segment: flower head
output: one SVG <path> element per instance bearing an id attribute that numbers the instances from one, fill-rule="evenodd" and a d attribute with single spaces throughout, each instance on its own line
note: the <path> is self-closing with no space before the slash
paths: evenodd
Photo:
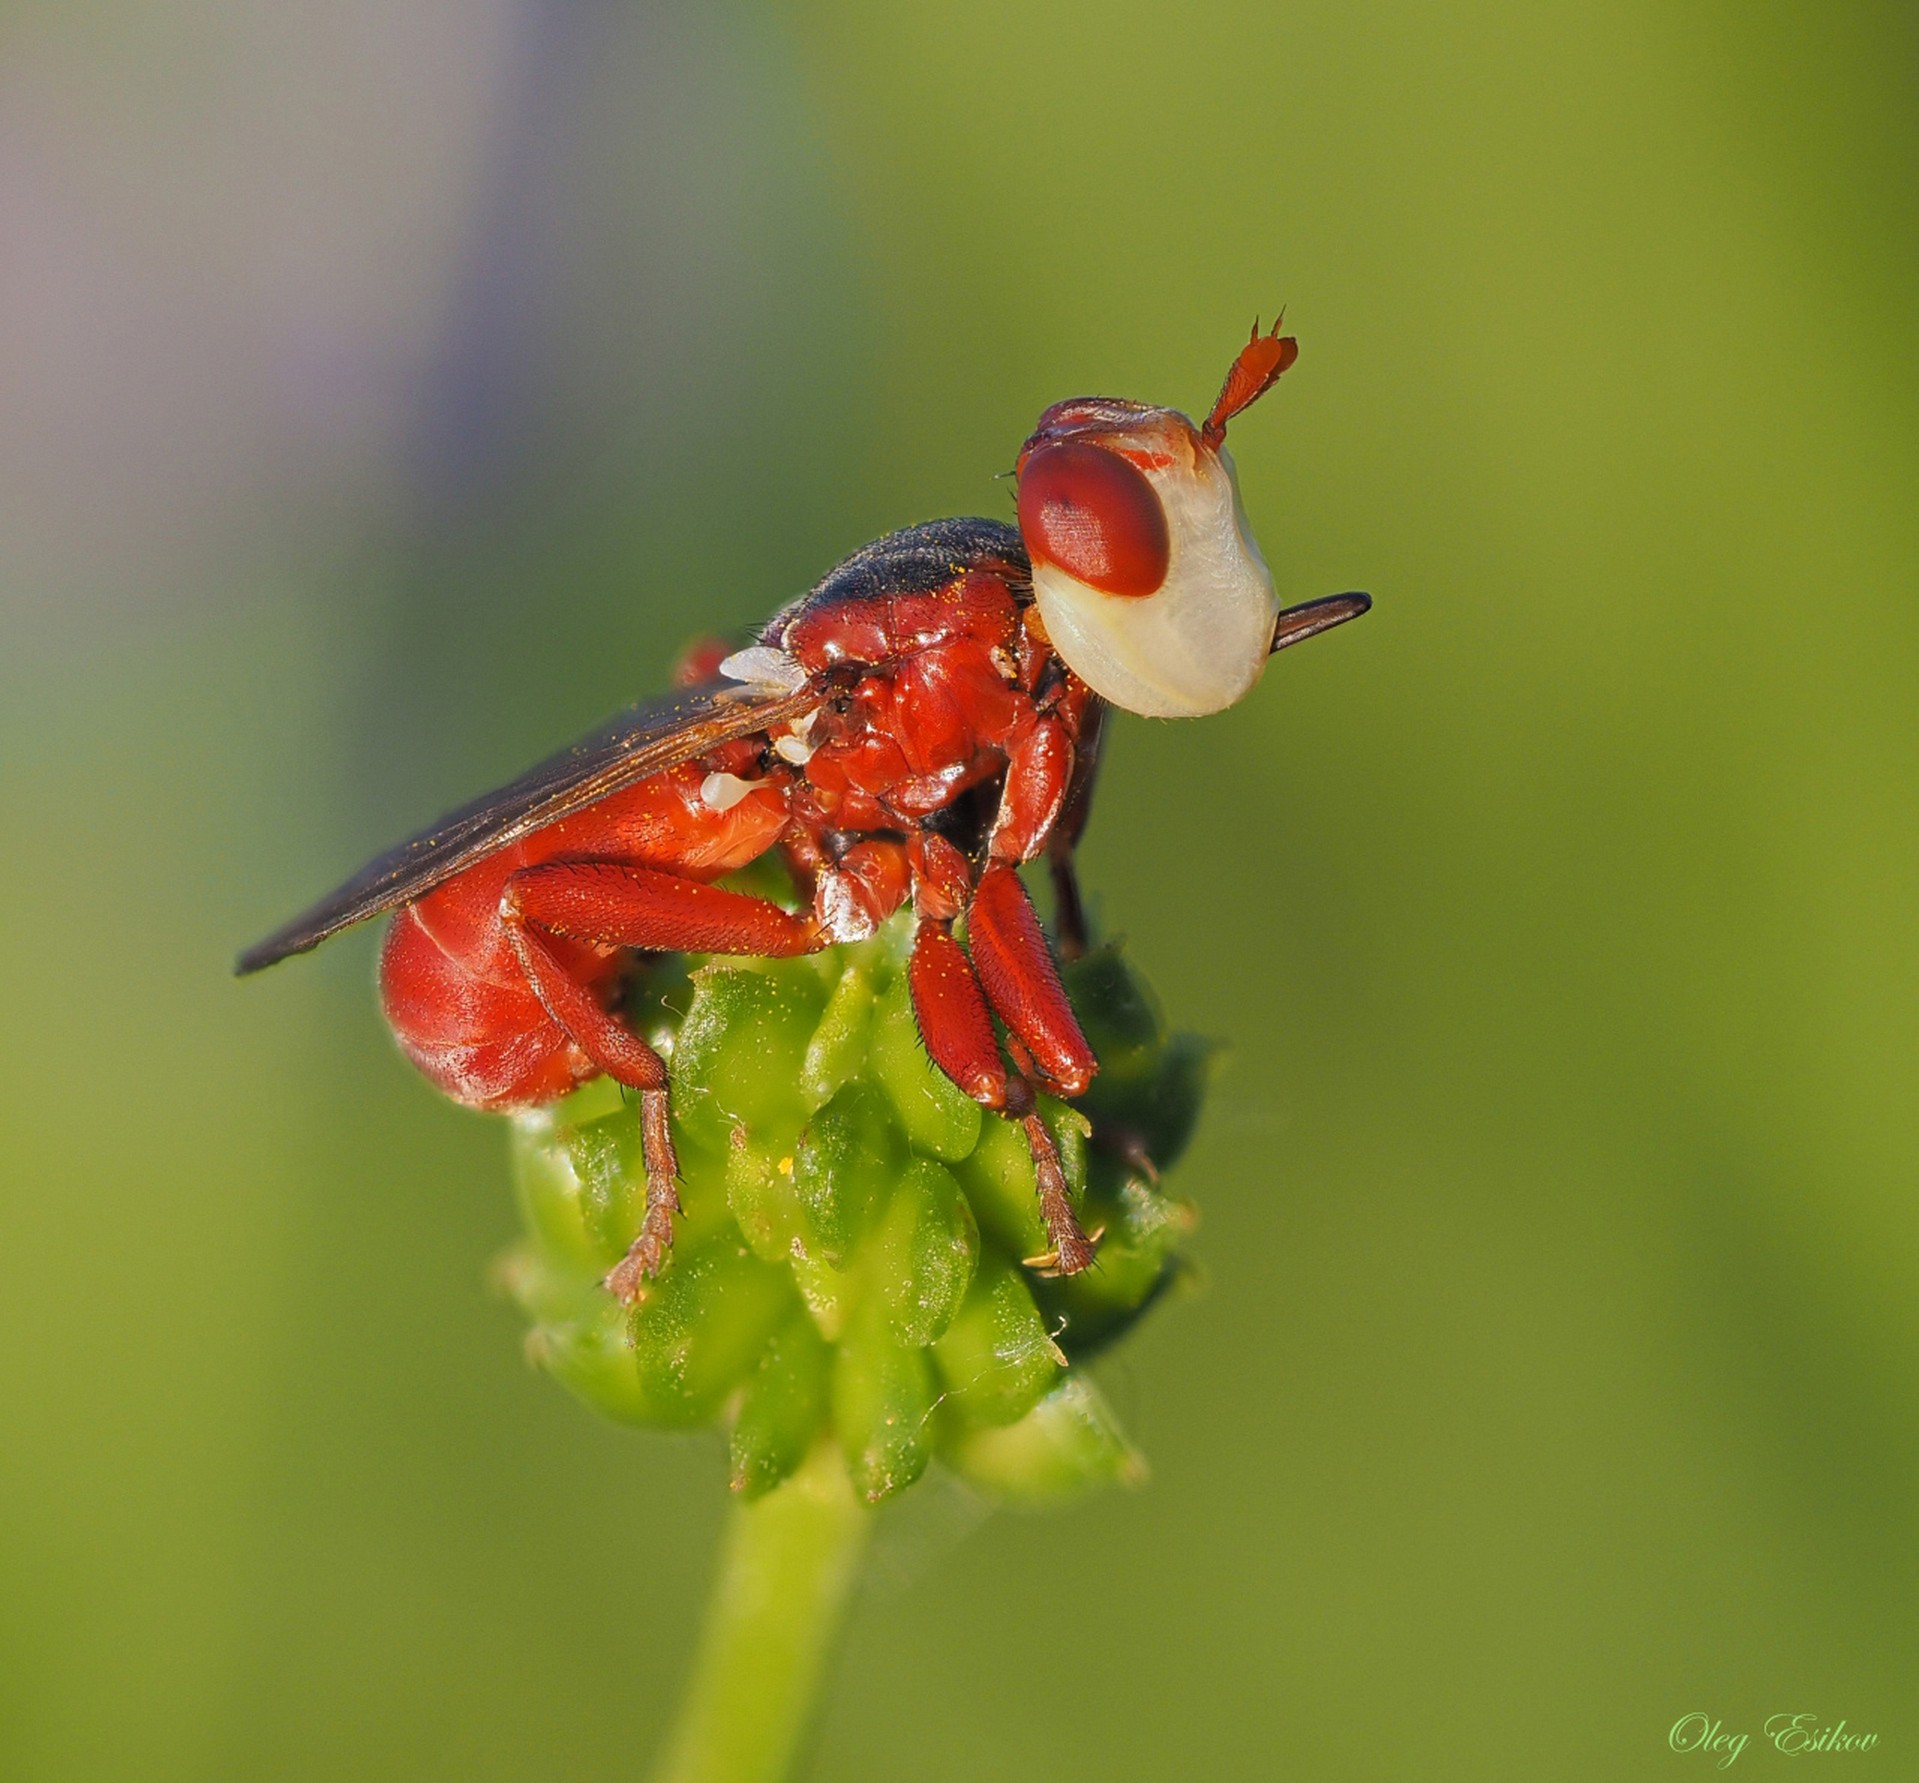
<path id="1" fill-rule="evenodd" d="M 638 1230 L 645 1196 L 637 1107 L 606 1079 L 514 1121 L 514 1164 L 525 1233 L 506 1261 L 506 1281 L 531 1320 L 530 1355 L 596 1411 L 638 1426 L 728 1426 L 733 1487 L 754 1497 L 787 1478 L 826 1434 L 839 1444 L 858 1493 L 875 1504 L 913 1482 L 936 1457 L 995 1497 L 1040 1502 L 1141 1474 L 1142 1464 L 1079 1362 L 1120 1335 L 1176 1277 L 1193 1213 L 1159 1184 L 1197 1119 L 1208 1049 L 1190 1036 L 1170 1035 L 1150 994 L 1114 946 L 1067 965 L 1066 980 L 1103 1069 L 1079 1107 L 1045 1103 L 1082 1225 L 1099 1239 L 1095 1267 L 1065 1278 L 1029 1265 L 1047 1250 L 1029 1147 L 1016 1125 L 984 1112 L 931 1065 L 918 1038 L 903 968 L 911 932 L 903 916 L 868 941 L 789 961 L 654 962 L 637 982 L 631 1013 L 671 1066 L 684 1217 L 668 1264 L 631 1309 L 600 1285 Z"/>

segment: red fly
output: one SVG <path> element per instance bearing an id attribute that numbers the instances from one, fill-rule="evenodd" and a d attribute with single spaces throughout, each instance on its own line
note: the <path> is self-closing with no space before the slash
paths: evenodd
<path id="1" fill-rule="evenodd" d="M 642 706 L 388 853 L 239 959 L 243 975 L 315 946 L 351 923 L 394 911 L 379 963 L 383 1007 L 404 1052 L 444 1093 L 469 1106 L 506 1110 L 548 1102 L 601 1072 L 640 1094 L 647 1191 L 642 1228 L 606 1286 L 630 1302 L 664 1263 L 678 1206 L 667 1065 L 618 1014 L 622 979 L 634 949 L 784 958 L 866 938 L 909 901 L 916 916 L 908 985 L 927 1054 L 966 1095 L 1024 1127 L 1052 1252 L 1035 1264 L 1071 1274 L 1093 1261 L 1035 1095 L 1080 1096 L 1098 1069 L 1017 868 L 1045 855 L 1056 887 L 1060 949 L 1070 957 L 1086 943 L 1072 857 L 1087 820 L 1107 704 L 1162 717 L 1215 712 L 1248 692 L 1273 652 L 1368 611 L 1366 594 L 1341 594 L 1281 611 L 1240 506 L 1225 428 L 1292 364 L 1297 348 L 1276 326 L 1243 348 L 1202 426 L 1176 411 L 1103 397 L 1048 408 L 1018 457 L 1018 528 L 980 518 L 937 521 L 885 536 L 844 561 L 732 656 L 703 655 L 680 694 Z M 803 901 L 794 908 L 717 883 L 772 849 L 781 853 Z"/>

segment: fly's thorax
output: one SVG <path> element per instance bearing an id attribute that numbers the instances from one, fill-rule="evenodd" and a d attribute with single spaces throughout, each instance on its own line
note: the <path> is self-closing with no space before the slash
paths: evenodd
<path id="1" fill-rule="evenodd" d="M 801 771 L 814 803 L 834 829 L 858 832 L 910 828 L 970 789 L 1002 775 L 1011 747 L 1032 725 L 1037 714 L 1031 693 L 1016 681 L 1017 659 L 1012 652 L 962 639 L 910 653 L 899 662 L 869 671 L 858 683 L 825 705 L 810 734 L 811 749 Z"/>
<path id="2" fill-rule="evenodd" d="M 1014 590 L 1024 583 L 1026 567 L 1017 532 L 1001 523 L 976 518 L 931 523 L 889 534 L 843 561 L 813 589 L 785 607 L 763 628 L 754 651 L 759 679 L 767 679 L 766 650 L 780 652 L 804 675 L 814 676 L 860 664 L 876 666 L 896 662 L 916 651 L 964 638 L 989 647 L 1010 645 L 1018 638 L 1020 602 Z"/>

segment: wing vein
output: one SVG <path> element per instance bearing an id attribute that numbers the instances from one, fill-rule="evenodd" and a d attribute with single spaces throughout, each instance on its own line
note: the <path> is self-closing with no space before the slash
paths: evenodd
<path id="1" fill-rule="evenodd" d="M 239 956 L 235 972 L 244 976 L 314 947 L 345 928 L 417 900 L 464 869 L 607 796 L 737 738 L 779 726 L 814 708 L 821 696 L 813 686 L 775 697 L 718 679 L 663 699 L 636 706 L 505 786 L 447 814 L 437 824 L 383 854 L 316 903 Z"/>

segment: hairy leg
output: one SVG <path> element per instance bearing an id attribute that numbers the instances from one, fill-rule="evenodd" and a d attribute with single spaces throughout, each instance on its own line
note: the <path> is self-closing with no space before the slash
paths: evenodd
<path id="1" fill-rule="evenodd" d="M 1057 1147 L 1036 1106 L 1033 1087 L 1026 1077 L 1009 1069 L 998 1045 L 986 1000 L 971 964 L 944 921 L 922 920 L 909 964 L 909 984 L 918 1025 L 932 1061 L 968 1095 L 989 1109 L 1020 1122 L 1033 1157 L 1041 1213 L 1052 1249 L 1045 1258 L 1031 1260 L 1065 1275 L 1088 1268 L 1094 1252 L 1073 1211 Z"/>
<path id="2" fill-rule="evenodd" d="M 782 957 L 813 951 L 826 942 L 812 916 L 659 870 L 609 862 L 559 862 L 528 868 L 508 881 L 502 911 L 510 946 L 543 1007 L 603 1072 L 640 1093 L 646 1204 L 641 1227 L 626 1255 L 606 1277 L 606 1285 L 623 1303 L 633 1303 L 663 1263 L 672 1239 L 672 1218 L 680 1209 L 676 1182 L 678 1166 L 671 1138 L 668 1072 L 663 1061 L 631 1028 L 601 1005 L 598 993 L 571 975 L 545 937 L 556 936 L 610 947 Z"/>
<path id="3" fill-rule="evenodd" d="M 1046 1079 L 1066 1098 L 1084 1094 L 1098 1065 L 1074 1013 L 1033 906 L 1016 871 L 1011 866 L 989 865 L 974 893 L 968 915 L 968 947 L 978 978 L 994 1011 L 1026 1047 Z"/>

